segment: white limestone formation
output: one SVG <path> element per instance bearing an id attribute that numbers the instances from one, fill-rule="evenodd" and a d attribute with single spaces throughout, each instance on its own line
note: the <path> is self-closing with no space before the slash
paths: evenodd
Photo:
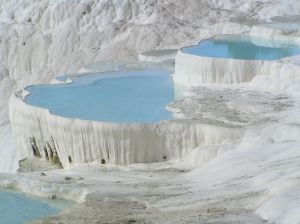
<path id="1" fill-rule="evenodd" d="M 130 124 L 116 124 L 65 118 L 51 114 L 47 110 L 30 106 L 14 95 L 10 99 L 10 117 L 17 144 L 15 148 L 7 113 L 7 103 L 12 91 L 33 83 L 50 81 L 57 74 L 76 72 L 85 64 L 95 61 L 124 58 L 134 60 L 138 59 L 138 53 L 152 49 L 178 48 L 215 35 L 249 31 L 249 27 L 258 20 L 265 20 L 275 15 L 299 13 L 299 0 L 266 1 L 262 0 L 189 0 L 101 0 L 59 1 L 5 0 L 0 2 L 0 38 L 0 62 L 0 171 L 16 171 L 19 152 L 21 158 L 34 156 L 60 163 L 65 167 L 73 166 L 72 180 L 66 181 L 67 170 L 59 170 L 41 177 L 39 173 L 0 176 L 1 187 L 12 186 L 37 195 L 72 198 L 80 202 L 86 201 L 88 209 L 95 208 L 94 214 L 79 207 L 70 210 L 70 218 L 76 222 L 85 215 L 94 218 L 90 223 L 99 222 L 99 204 L 107 201 L 107 210 L 111 209 L 112 195 L 119 198 L 117 210 L 112 209 L 112 216 L 119 212 L 121 207 L 128 207 L 128 203 L 144 202 L 145 214 L 137 213 L 135 218 L 153 214 L 149 220 L 155 220 L 159 223 L 182 223 L 182 219 L 189 223 L 234 223 L 263 223 L 267 222 L 295 224 L 299 223 L 300 206 L 299 191 L 299 113 L 299 97 L 300 83 L 299 58 L 294 57 L 272 62 L 250 62 L 237 60 L 207 59 L 179 52 L 176 59 L 176 72 L 174 78 L 179 85 L 192 86 L 213 83 L 235 83 L 253 80 L 246 85 L 237 85 L 243 94 L 245 89 L 254 90 L 264 98 L 266 91 L 274 90 L 274 100 L 260 103 L 259 108 L 274 107 L 272 119 L 262 119 L 257 127 L 245 128 L 227 126 L 222 123 L 244 114 L 248 111 L 262 111 L 253 106 L 253 102 L 240 98 L 244 103 L 230 101 L 231 91 L 224 100 L 224 92 L 214 99 L 218 106 L 212 105 L 210 101 L 203 105 L 207 95 L 192 100 L 187 99 L 184 105 L 196 106 L 196 112 L 208 108 L 219 112 L 226 104 L 233 112 L 222 117 L 217 112 L 218 125 L 208 124 L 196 118 L 181 118 L 177 120 L 146 125 Z M 194 166 L 202 166 L 186 174 L 165 175 L 165 167 L 160 170 L 161 178 L 149 177 L 149 164 L 133 165 L 130 169 L 137 172 L 105 172 L 110 168 L 83 172 L 75 165 L 92 162 L 126 165 L 137 162 L 156 162 L 183 158 Z M 259 33 L 270 38 L 278 37 L 292 42 L 298 36 L 298 31 L 286 31 L 255 26 L 251 32 L 253 36 Z M 286 105 L 286 111 L 273 103 L 280 100 L 286 101 L 285 96 L 276 95 L 281 90 L 293 100 Z M 130 208 L 130 219 L 137 211 L 133 203 Z M 215 119 L 204 110 L 203 119 Z M 218 158 L 219 152 L 228 149 L 232 151 Z M 86 197 L 84 188 L 94 193 Z M 144 172 L 139 174 L 138 166 L 144 166 Z M 168 163 L 163 163 L 168 169 L 172 169 Z M 129 177 L 122 180 L 124 173 Z M 157 169 L 150 174 L 157 175 Z M 237 140 L 235 144 L 225 144 Z M 124 195 L 128 198 L 122 202 Z"/>
<path id="2" fill-rule="evenodd" d="M 212 83 L 226 83 L 230 84 L 235 83 L 250 82 L 255 77 L 261 75 L 265 75 L 280 76 L 285 78 L 289 78 L 289 74 L 291 73 L 295 75 L 299 74 L 300 69 L 298 56 L 288 57 L 276 60 L 250 60 L 226 58 L 218 58 L 208 57 L 190 54 L 180 50 L 175 59 L 175 69 L 174 80 L 177 84 L 189 87 Z M 255 43 L 258 42 L 258 45 L 270 47 L 275 47 L 283 41 L 290 44 L 300 44 L 300 34 L 299 30 L 295 30 L 295 33 L 287 33 L 284 36 L 284 31 L 262 26 L 254 26 L 250 33 L 251 41 Z"/>
<path id="3" fill-rule="evenodd" d="M 212 83 L 235 83 L 248 82 L 252 80 L 254 76 L 261 75 L 265 75 L 278 74 L 281 70 L 284 65 L 284 63 L 280 61 L 271 61 L 249 60 L 232 59 L 220 58 L 214 58 L 199 56 L 194 55 L 185 53 L 181 51 L 176 56 L 175 64 L 175 68 L 174 81 L 180 85 L 189 86 L 189 87 Z M 297 69 L 300 69 L 300 67 L 296 66 Z"/>
<path id="4" fill-rule="evenodd" d="M 279 41 L 283 41 L 288 42 L 294 44 L 300 44 L 300 24 L 281 23 L 277 23 L 273 22 L 275 23 L 265 23 L 253 26 L 250 32 L 250 35 L 254 37 L 259 37 L 268 39 L 269 42 Z"/>
<path id="5" fill-rule="evenodd" d="M 127 124 L 109 123 L 68 118 L 58 116 L 51 114 L 48 110 L 28 105 L 16 96 L 12 96 L 10 100 L 10 117 L 17 143 L 17 147 L 21 152 L 23 158 L 27 157 L 40 156 L 46 159 L 56 159 L 56 153 L 64 167 L 68 167 L 72 165 L 93 162 L 104 162 L 112 164 L 126 165 L 134 163 L 143 163 L 158 162 L 168 160 L 181 159 L 190 151 L 200 146 L 207 145 L 218 145 L 228 141 L 234 141 L 240 139 L 243 135 L 243 130 L 240 128 L 218 126 L 205 124 L 192 120 L 182 120 L 164 121 L 154 124 Z"/>
<path id="6" fill-rule="evenodd" d="M 215 2 L 208 0 L 191 0 L 187 2 L 179 0 L 165 0 L 161 1 L 151 0 L 101 0 L 97 1 L 89 0 L 72 1 L 68 0 L 53 1 L 45 0 L 38 1 L 26 0 L 2 0 L 0 4 L 0 60 L 0 129 L 9 133 L 0 134 L 0 164 L 0 172 L 14 172 L 18 166 L 15 148 L 12 140 L 9 145 L 7 139 L 12 139 L 8 115 L 8 103 L 11 93 L 28 85 L 36 83 L 46 83 L 51 81 L 54 76 L 78 72 L 83 67 L 87 64 L 98 61 L 117 60 L 136 61 L 140 52 L 158 49 L 177 49 L 182 46 L 192 44 L 200 39 L 209 37 L 218 34 L 243 32 L 249 30 L 249 26 L 238 22 L 230 22 L 231 19 L 239 15 L 239 6 L 244 5 L 249 1 L 236 2 L 230 5 L 237 10 L 237 15 L 221 8 L 226 6 L 219 5 L 220 9 L 214 9 Z M 14 165 L 2 167 L 9 158 Z M 258 8 L 255 4 L 252 8 L 242 12 L 250 13 L 253 8 Z"/>

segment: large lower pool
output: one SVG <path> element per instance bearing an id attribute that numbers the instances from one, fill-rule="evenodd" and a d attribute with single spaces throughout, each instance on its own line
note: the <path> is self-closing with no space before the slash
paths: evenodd
<path id="1" fill-rule="evenodd" d="M 248 36 L 235 35 L 233 36 L 226 36 L 213 38 L 205 40 L 201 42 L 197 46 L 187 47 L 180 50 L 185 53 L 201 56 L 207 57 L 226 58 L 238 59 L 251 60 L 276 60 L 291 56 L 300 54 L 300 46 L 296 46 L 291 44 L 280 41 L 272 41 L 261 39 L 255 38 L 255 39 Z"/>
<path id="2" fill-rule="evenodd" d="M 49 216 L 54 215 L 58 213 L 63 209 L 70 206 L 71 204 L 67 202 L 62 202 L 56 201 L 58 202 L 52 201 L 52 202 L 44 200 L 40 200 L 36 198 L 28 197 L 23 194 L 4 190 L 0 190 L 0 224 L 22 224 L 34 220 Z"/>
<path id="3" fill-rule="evenodd" d="M 166 109 L 167 105 L 174 100 L 174 86 L 170 71 L 160 70 L 136 70 L 134 71 L 122 71 L 80 76 L 80 77 L 72 77 L 73 83 L 67 84 L 55 84 L 30 86 L 26 90 L 32 93 L 25 98 L 25 102 L 31 105 L 49 109 L 51 113 L 67 117 L 108 122 L 135 123 L 149 123 L 172 119 L 172 113 Z"/>

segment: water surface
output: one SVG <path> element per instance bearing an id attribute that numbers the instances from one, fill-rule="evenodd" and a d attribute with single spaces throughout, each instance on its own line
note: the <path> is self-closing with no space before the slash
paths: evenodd
<path id="1" fill-rule="evenodd" d="M 265 23 L 260 25 L 276 29 L 287 30 L 300 30 L 300 23 L 292 23 L 276 22 L 268 22 L 270 23 Z"/>
<path id="2" fill-rule="evenodd" d="M 100 73 L 96 75 L 87 75 L 71 79 L 75 82 L 68 84 L 42 85 L 29 86 L 26 90 L 32 93 L 25 98 L 26 103 L 36 106 L 49 109 L 51 113 L 67 117 L 109 122 L 134 123 L 149 123 L 172 119 L 172 113 L 166 109 L 167 105 L 174 100 L 174 86 L 170 71 L 162 70 L 136 70 L 132 71 L 120 71 L 116 72 Z"/>
<path id="3" fill-rule="evenodd" d="M 3 190 L 0 190 L 0 224 L 22 224 L 27 222 L 45 217 L 54 215 L 58 213 L 63 209 L 70 206 L 71 203 L 55 200 L 51 201 L 37 198 L 33 197 L 29 197 L 21 193 Z"/>
<path id="4" fill-rule="evenodd" d="M 262 39 L 255 38 L 251 38 L 247 36 L 233 35 L 235 36 L 230 36 L 218 37 L 205 40 L 201 42 L 197 46 L 187 47 L 182 49 L 182 52 L 195 55 L 207 57 L 226 58 L 238 59 L 251 60 L 276 60 L 300 54 L 300 46 L 293 45 L 285 42 L 279 41 L 274 41 Z"/>

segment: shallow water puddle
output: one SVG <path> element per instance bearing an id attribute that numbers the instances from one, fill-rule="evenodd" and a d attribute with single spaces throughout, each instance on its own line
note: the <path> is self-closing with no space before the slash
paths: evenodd
<path id="1" fill-rule="evenodd" d="M 57 200 L 48 200 L 40 198 L 34 197 L 30 197 L 22 193 L 5 190 L 0 190 L 0 224 L 20 224 L 45 217 L 57 214 L 65 208 L 72 206 L 73 203 L 67 201 Z"/>

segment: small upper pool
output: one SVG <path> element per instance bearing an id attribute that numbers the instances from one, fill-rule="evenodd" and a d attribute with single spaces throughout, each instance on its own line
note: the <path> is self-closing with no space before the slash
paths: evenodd
<path id="1" fill-rule="evenodd" d="M 207 57 L 224 58 L 238 59 L 249 60 L 276 60 L 300 54 L 300 46 L 295 45 L 280 41 L 269 41 L 264 39 L 252 38 L 248 36 L 236 35 L 232 36 L 222 36 L 209 39 L 202 41 L 196 46 L 187 47 L 181 49 L 182 52 L 195 55 Z"/>
<path id="2" fill-rule="evenodd" d="M 271 28 L 285 30 L 291 31 L 294 30 L 300 30 L 300 23 L 295 23 L 297 22 L 292 23 L 282 22 L 270 22 L 268 23 L 264 23 L 260 25 L 262 26 L 269 27 Z"/>
<path id="3" fill-rule="evenodd" d="M 73 204 L 70 202 L 55 200 L 48 200 L 40 199 L 32 197 L 29 197 L 21 193 L 13 192 L 12 191 L 0 190 L 0 224 L 22 224 L 34 220 L 49 216 L 54 215 L 58 213 L 65 208 L 72 206 Z"/>
<path id="4" fill-rule="evenodd" d="M 71 78 L 73 82 L 68 84 L 59 84 L 37 85 L 31 86 L 25 89 L 31 94 L 26 96 L 25 102 L 31 105 L 49 109 L 50 113 L 66 117 L 107 122 L 132 123 L 151 123 L 165 120 L 169 120 L 173 118 L 172 113 L 166 109 L 167 105 L 174 100 L 174 84 L 170 71 L 148 69 L 150 70 L 139 70 L 110 72 L 80 76 Z"/>

